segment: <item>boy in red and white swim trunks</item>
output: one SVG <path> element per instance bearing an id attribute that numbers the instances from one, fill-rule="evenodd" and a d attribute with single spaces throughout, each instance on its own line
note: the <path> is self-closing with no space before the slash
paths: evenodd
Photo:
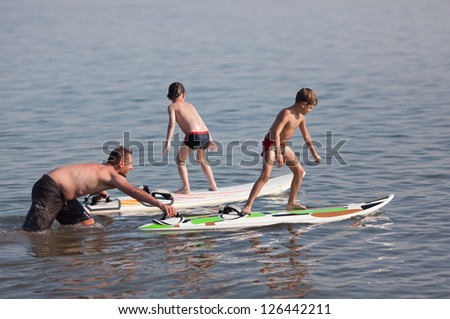
<path id="1" fill-rule="evenodd" d="M 276 146 L 276 142 L 271 140 L 267 137 L 266 136 L 262 143 L 263 147 L 263 152 L 262 150 L 261 156 L 264 157 L 264 153 L 270 151 L 275 151 L 277 150 Z M 283 142 L 280 143 L 281 152 L 284 156 L 285 153 L 285 150 L 286 144 Z"/>
<path id="2" fill-rule="evenodd" d="M 293 151 L 287 144 L 297 128 L 299 128 L 308 147 L 315 159 L 316 163 L 320 163 L 321 159 L 316 150 L 306 126 L 305 115 L 311 111 L 317 104 L 318 100 L 316 94 L 310 89 L 304 88 L 297 92 L 295 103 L 291 106 L 283 109 L 277 116 L 263 142 L 263 153 L 261 154 L 264 158 L 261 175 L 254 185 L 247 201 L 243 209 L 244 213 L 251 214 L 251 209 L 254 201 L 264 185 L 270 177 L 273 168 L 276 164 L 279 168 L 285 163 L 290 169 L 294 175 L 291 185 L 289 198 L 287 205 L 287 209 L 305 209 L 304 206 L 296 203 L 296 197 L 302 181 L 304 171 L 298 159 Z"/>
<path id="3" fill-rule="evenodd" d="M 164 155 L 170 151 L 172 137 L 177 123 L 185 135 L 185 137 L 177 156 L 177 164 L 179 173 L 183 186 L 177 193 L 190 193 L 190 187 L 186 165 L 186 161 L 193 149 L 197 151 L 197 159 L 209 183 L 209 191 L 218 191 L 214 178 L 212 170 L 207 161 L 205 156 L 207 150 L 216 151 L 217 147 L 212 138 L 206 125 L 193 105 L 185 101 L 185 90 L 184 85 L 178 82 L 174 82 L 169 87 L 167 97 L 173 102 L 168 106 L 169 120 L 165 147 L 162 153 Z"/>

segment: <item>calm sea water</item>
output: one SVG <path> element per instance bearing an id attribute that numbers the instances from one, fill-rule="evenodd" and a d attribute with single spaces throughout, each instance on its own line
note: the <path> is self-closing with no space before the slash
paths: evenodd
<path id="1" fill-rule="evenodd" d="M 450 298 L 449 212 L 450 170 L 449 110 L 450 74 L 450 3 L 444 0 L 412 1 L 181 1 L 59 1 L 3 0 L 0 4 L 0 188 L 0 298 Z M 138 226 L 150 220 L 151 216 L 97 216 L 95 228 L 58 227 L 39 234 L 25 234 L 19 230 L 30 204 L 30 193 L 33 183 L 44 173 L 57 166 L 75 162 L 102 161 L 105 157 L 104 146 L 114 140 L 134 146 L 136 167 L 129 177 L 131 184 L 176 189 L 180 184 L 172 152 L 166 164 L 159 156 L 167 125 L 166 89 L 173 80 L 185 83 L 188 100 L 197 106 L 214 137 L 223 147 L 212 157 L 218 187 L 256 181 L 262 164 L 239 151 L 245 141 L 260 142 L 280 108 L 291 105 L 299 88 L 312 87 L 319 95 L 319 104 L 307 118 L 309 129 L 325 162 L 318 166 L 304 165 L 307 172 L 298 200 L 313 207 L 361 201 L 392 192 L 396 199 L 376 216 L 316 226 L 295 224 L 225 232 L 150 234 L 135 230 Z M 288 196 L 257 199 L 254 209 L 281 209 Z M 189 165 L 192 188 L 208 187 L 199 166 Z M 304 163 L 310 159 L 302 150 L 302 136 L 297 132 L 292 144 Z M 288 168 L 274 169 L 274 176 L 288 173 Z M 208 212 L 214 208 L 203 208 L 195 211 Z"/>

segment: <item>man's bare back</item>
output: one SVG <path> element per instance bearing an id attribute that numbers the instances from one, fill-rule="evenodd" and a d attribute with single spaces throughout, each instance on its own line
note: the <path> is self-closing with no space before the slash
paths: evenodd
<path id="1" fill-rule="evenodd" d="M 82 164 L 77 164 L 60 167 L 51 171 L 46 175 L 49 175 L 61 189 L 64 195 L 66 200 L 72 200 L 88 194 L 95 194 L 100 193 L 105 190 L 115 188 L 113 184 L 111 183 L 112 177 L 118 174 L 111 165 L 106 165 L 94 163 L 86 163 Z"/>

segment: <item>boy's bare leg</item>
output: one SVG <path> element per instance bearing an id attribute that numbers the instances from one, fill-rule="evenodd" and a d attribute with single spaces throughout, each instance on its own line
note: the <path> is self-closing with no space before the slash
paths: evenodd
<path id="1" fill-rule="evenodd" d="M 188 172 L 186 167 L 186 163 L 185 163 L 191 151 L 189 147 L 186 146 L 183 141 L 182 147 L 181 145 L 179 152 L 177 156 L 177 164 L 178 170 L 182 183 L 183 187 L 176 191 L 176 193 L 188 194 L 190 191 L 190 186 L 188 176 Z"/>
<path id="2" fill-rule="evenodd" d="M 264 159 L 263 164 L 262 171 L 260 176 L 253 186 L 248 199 L 243 209 L 243 213 L 247 214 L 251 214 L 251 209 L 255 200 L 257 196 L 260 192 L 263 187 L 269 179 L 274 165 L 275 165 L 275 152 L 271 151 L 264 152 Z"/>
<path id="3" fill-rule="evenodd" d="M 300 204 L 296 204 L 296 198 L 301 185 L 302 180 L 304 173 L 304 171 L 294 152 L 288 147 L 286 147 L 285 154 L 285 160 L 286 166 L 288 166 L 294 175 L 292 180 L 289 197 L 288 202 L 286 207 L 288 210 L 297 209 L 306 209 L 306 207 Z"/>
<path id="4" fill-rule="evenodd" d="M 209 189 L 211 191 L 217 191 L 218 189 L 215 182 L 212 170 L 209 164 L 206 159 L 206 149 L 204 150 L 199 148 L 197 151 L 197 159 L 204 173 L 208 180 L 210 186 Z"/>

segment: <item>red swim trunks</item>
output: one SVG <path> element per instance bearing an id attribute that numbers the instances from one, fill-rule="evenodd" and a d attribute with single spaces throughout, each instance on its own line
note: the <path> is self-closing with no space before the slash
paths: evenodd
<path id="1" fill-rule="evenodd" d="M 264 156 L 264 153 L 268 151 L 276 151 L 275 141 L 273 141 L 266 137 L 263 142 L 262 144 L 263 146 L 263 151 L 260 156 Z M 285 151 L 286 143 L 280 143 L 280 146 L 282 154 L 284 155 Z"/>

